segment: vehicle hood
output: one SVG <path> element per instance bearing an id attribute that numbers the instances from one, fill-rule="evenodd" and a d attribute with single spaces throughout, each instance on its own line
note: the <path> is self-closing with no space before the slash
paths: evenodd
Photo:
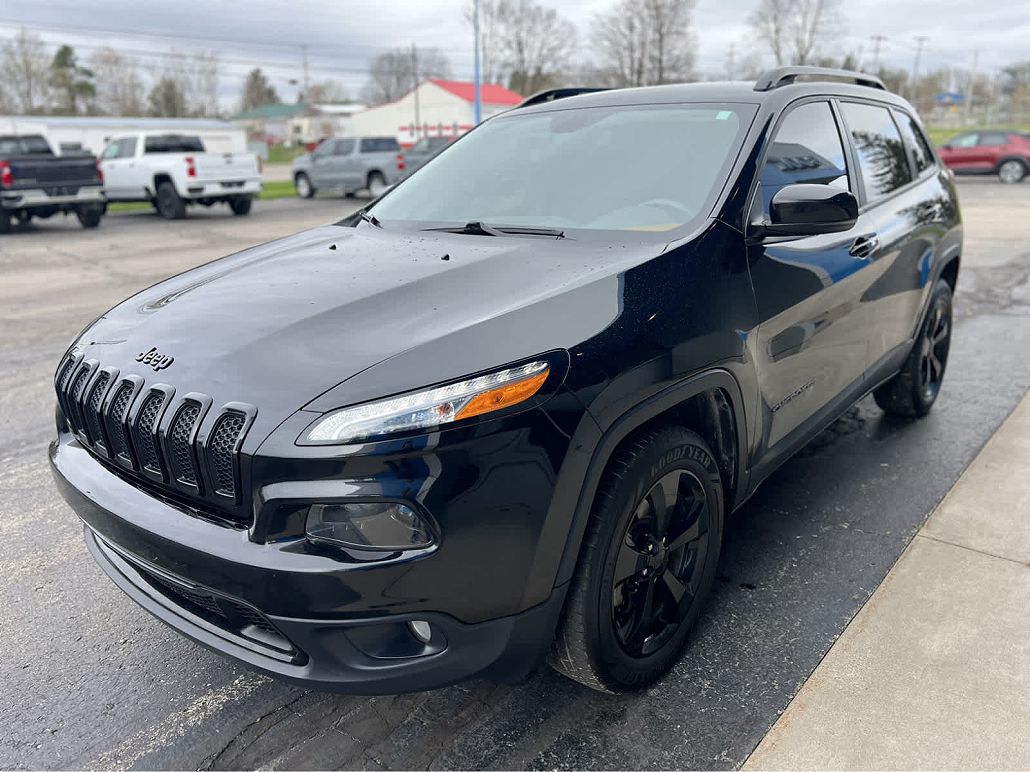
<path id="1" fill-rule="evenodd" d="M 434 352 L 447 352 L 421 367 L 388 368 L 390 382 L 374 384 L 382 396 L 550 350 L 569 347 L 605 328 L 619 314 L 619 272 L 663 249 L 661 244 L 623 246 L 536 237 L 497 237 L 391 231 L 362 225 L 358 227 L 324 226 L 244 251 L 162 281 L 115 307 L 84 332 L 78 346 L 101 364 L 174 386 L 181 395 L 193 390 L 211 396 L 215 402 L 241 401 L 272 411 L 281 419 L 371 366 L 432 343 Z M 158 371 L 136 359 L 156 348 L 151 360 L 172 362 Z M 334 397 L 324 397 L 320 409 L 328 409 Z"/>

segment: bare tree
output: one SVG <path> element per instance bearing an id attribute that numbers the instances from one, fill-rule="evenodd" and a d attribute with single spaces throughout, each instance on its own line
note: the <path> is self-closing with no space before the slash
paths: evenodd
<path id="1" fill-rule="evenodd" d="M 484 78 L 487 82 L 505 82 L 512 90 L 527 94 L 558 84 L 569 67 L 576 48 L 577 33 L 574 25 L 554 10 L 543 6 L 533 0 L 480 0 L 480 20 L 481 38 L 486 33 L 481 42 L 482 56 L 487 65 L 483 68 Z"/>
<path id="2" fill-rule="evenodd" d="M 396 100 L 414 88 L 417 83 L 427 78 L 449 78 L 451 73 L 449 61 L 443 52 L 435 48 L 420 48 L 416 50 L 409 48 L 398 48 L 380 54 L 372 60 L 369 66 L 369 79 L 362 91 L 362 99 L 369 104 L 379 104 Z"/>
<path id="3" fill-rule="evenodd" d="M 311 104 L 320 103 L 345 103 L 350 101 L 350 96 L 346 87 L 337 80 L 328 79 L 317 83 L 310 84 L 304 97 L 304 101 Z"/>
<path id="4" fill-rule="evenodd" d="M 219 82 L 218 73 L 220 64 L 217 55 L 211 52 L 202 52 L 191 56 L 185 60 L 183 68 L 183 80 L 185 81 L 188 107 L 190 113 L 200 117 L 216 117 L 220 114 L 218 95 Z"/>
<path id="5" fill-rule="evenodd" d="M 592 31 L 595 47 L 599 53 L 599 75 L 607 84 L 617 86 L 632 86 L 651 85 L 686 80 L 693 76 L 693 63 L 691 19 L 694 0 L 619 0 L 612 10 L 595 18 Z"/>
<path id="6" fill-rule="evenodd" d="M 820 45 L 829 35 L 837 23 L 839 15 L 838 0 L 761 0 L 750 18 L 750 24 L 756 35 L 768 45 L 778 65 L 793 64 L 809 64 L 815 59 Z"/>
<path id="7" fill-rule="evenodd" d="M 0 53 L 0 65 L 15 109 L 24 114 L 31 114 L 43 111 L 48 101 L 49 95 L 48 81 L 50 73 L 50 61 L 46 54 L 44 43 L 38 35 L 30 34 L 23 27 L 18 35 L 4 44 Z"/>
<path id="8" fill-rule="evenodd" d="M 95 74 L 96 95 L 95 102 L 98 112 L 109 115 L 124 116 L 139 116 L 145 112 L 144 95 L 144 84 L 136 65 L 114 49 L 109 47 L 103 47 L 95 52 L 90 61 L 91 66 Z"/>

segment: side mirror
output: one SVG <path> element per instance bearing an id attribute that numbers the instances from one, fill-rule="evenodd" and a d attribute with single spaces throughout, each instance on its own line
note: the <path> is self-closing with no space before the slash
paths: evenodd
<path id="1" fill-rule="evenodd" d="M 781 188 L 773 197 L 770 208 L 771 222 L 760 226 L 762 236 L 799 236 L 825 234 L 848 231 L 855 225 L 859 214 L 858 201 L 852 193 L 826 184 L 793 184 Z"/>

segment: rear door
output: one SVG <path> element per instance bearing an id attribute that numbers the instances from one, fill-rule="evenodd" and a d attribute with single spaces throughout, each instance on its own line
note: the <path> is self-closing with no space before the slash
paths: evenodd
<path id="1" fill-rule="evenodd" d="M 892 373 L 904 359 L 922 306 L 934 254 L 941 237 L 945 198 L 935 161 L 918 124 L 905 112 L 877 103 L 841 100 L 840 107 L 854 153 L 862 194 L 862 218 L 873 224 L 879 242 L 865 257 L 871 282 L 859 299 L 860 314 L 869 336 L 869 367 L 875 377 Z"/>
<path id="2" fill-rule="evenodd" d="M 859 300 L 872 281 L 869 261 L 862 253 L 862 244 L 877 237 L 872 218 L 865 216 L 849 232 L 792 238 L 769 239 L 749 246 L 749 260 L 759 316 L 756 370 L 767 419 L 765 443 L 770 461 L 788 453 L 861 392 L 868 355 L 869 336 L 868 321 Z M 825 184 L 856 192 L 855 179 L 834 109 L 828 99 L 814 99 L 791 105 L 780 120 L 767 151 L 750 217 L 752 222 L 769 221 L 769 202 L 782 187 L 796 183 Z"/>

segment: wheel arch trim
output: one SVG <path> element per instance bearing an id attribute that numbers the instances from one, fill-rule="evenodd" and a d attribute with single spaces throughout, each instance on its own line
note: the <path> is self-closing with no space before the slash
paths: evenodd
<path id="1" fill-rule="evenodd" d="M 748 487 L 748 449 L 745 404 L 739 383 L 727 369 L 714 368 L 686 378 L 649 397 L 621 415 L 604 429 L 594 447 L 580 486 L 554 584 L 558 587 L 571 579 L 576 568 L 589 515 L 604 472 L 613 454 L 625 438 L 649 421 L 697 396 L 715 388 L 728 396 L 735 424 L 737 449 L 736 458 L 736 483 L 733 501 L 727 501 L 727 512 L 731 511 L 745 498 Z"/>

